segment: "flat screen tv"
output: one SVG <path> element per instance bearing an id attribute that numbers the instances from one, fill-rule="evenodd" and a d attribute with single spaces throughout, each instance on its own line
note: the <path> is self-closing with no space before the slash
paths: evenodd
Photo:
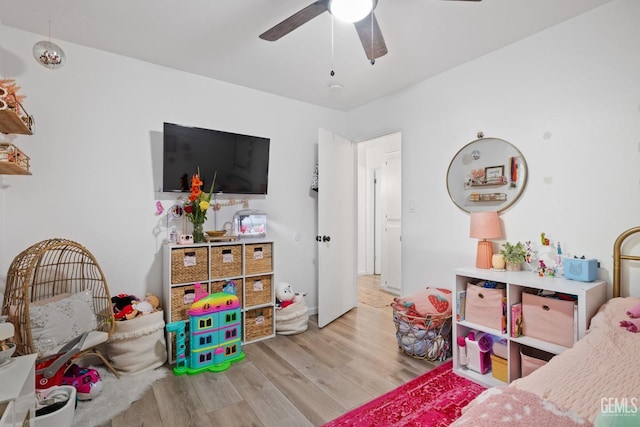
<path id="1" fill-rule="evenodd" d="M 191 176 L 199 170 L 203 183 L 202 190 L 208 192 L 215 173 L 216 177 L 214 192 L 219 193 L 247 195 L 267 195 L 270 138 L 266 138 L 174 124 L 165 122 L 163 140 L 163 192 L 190 192 Z"/>

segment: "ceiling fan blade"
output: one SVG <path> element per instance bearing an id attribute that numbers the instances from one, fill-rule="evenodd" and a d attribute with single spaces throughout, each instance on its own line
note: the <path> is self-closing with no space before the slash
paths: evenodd
<path id="1" fill-rule="evenodd" d="M 318 0 L 276 25 L 259 36 L 261 39 L 269 41 L 275 41 L 296 29 L 302 25 L 326 11 L 328 11 L 328 0 Z"/>
<path id="2" fill-rule="evenodd" d="M 385 55 L 388 51 L 381 31 L 374 13 L 373 12 L 360 21 L 353 23 L 356 29 L 368 59 L 375 59 Z"/>

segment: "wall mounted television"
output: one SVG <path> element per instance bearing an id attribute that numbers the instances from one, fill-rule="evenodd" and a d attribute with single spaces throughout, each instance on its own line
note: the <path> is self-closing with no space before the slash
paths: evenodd
<path id="1" fill-rule="evenodd" d="M 217 173 L 214 190 L 215 193 L 246 195 L 267 195 L 270 138 L 266 138 L 174 124 L 165 122 L 163 138 L 163 192 L 190 192 L 191 176 L 199 170 L 203 183 L 202 190 L 208 192 L 215 172 Z"/>

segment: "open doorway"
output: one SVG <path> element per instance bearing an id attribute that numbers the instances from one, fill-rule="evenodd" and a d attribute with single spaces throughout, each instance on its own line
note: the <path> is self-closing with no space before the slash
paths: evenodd
<path id="1" fill-rule="evenodd" d="M 361 293 L 369 294 L 376 290 L 392 295 L 401 295 L 401 173 L 401 133 L 398 132 L 358 143 L 358 210 L 357 217 L 358 277 L 359 303 Z"/>

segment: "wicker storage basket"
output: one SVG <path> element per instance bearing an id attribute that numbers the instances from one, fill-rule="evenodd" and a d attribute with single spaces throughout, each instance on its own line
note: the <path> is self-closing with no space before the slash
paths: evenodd
<path id="1" fill-rule="evenodd" d="M 272 271 L 272 243 L 263 243 L 261 244 L 253 244 L 245 246 L 245 274 L 253 274 L 268 273 Z"/>
<path id="2" fill-rule="evenodd" d="M 247 281 L 245 289 L 245 307 L 258 306 L 256 305 L 267 304 L 272 301 L 272 289 L 271 276 L 265 275 L 267 276 L 258 276 L 247 278 Z"/>
<path id="3" fill-rule="evenodd" d="M 393 318 L 396 329 L 396 334 L 399 349 L 404 353 L 412 357 L 417 359 L 434 361 L 439 360 L 444 360 L 451 356 L 451 337 L 452 315 L 432 315 L 424 317 L 418 317 L 405 314 L 394 309 Z"/>
<path id="4" fill-rule="evenodd" d="M 236 286 L 236 296 L 238 297 L 241 308 L 243 305 L 243 279 L 232 279 Z M 224 280 L 221 281 L 211 282 L 210 287 L 210 293 L 215 293 L 222 292 L 224 287 L 230 281 Z"/>
<path id="5" fill-rule="evenodd" d="M 244 311 L 245 323 L 244 321 L 245 329 L 245 342 L 248 342 L 273 335 L 273 307 L 266 307 Z"/>
<path id="6" fill-rule="evenodd" d="M 176 248 L 172 249 L 171 262 L 171 283 L 174 284 L 199 282 L 208 280 L 208 247 L 187 247 L 185 248 Z"/>
<path id="7" fill-rule="evenodd" d="M 170 322 L 173 322 L 181 320 L 189 320 L 188 311 L 194 301 L 195 293 L 195 285 L 184 285 L 186 286 L 171 287 L 171 313 Z M 208 292 L 208 288 L 206 284 L 203 284 L 203 290 Z"/>
<path id="8" fill-rule="evenodd" d="M 224 246 L 212 246 L 210 249 L 211 278 L 227 278 L 241 276 L 242 274 L 242 245 L 226 245 Z"/>

